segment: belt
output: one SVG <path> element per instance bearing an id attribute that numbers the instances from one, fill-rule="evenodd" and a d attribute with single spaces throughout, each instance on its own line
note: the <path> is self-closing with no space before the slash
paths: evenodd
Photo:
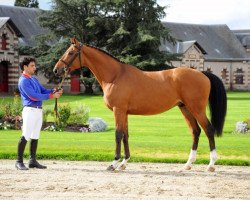
<path id="1" fill-rule="evenodd" d="M 30 107 L 40 109 L 42 109 L 42 106 L 37 106 L 27 105 L 23 107 Z"/>

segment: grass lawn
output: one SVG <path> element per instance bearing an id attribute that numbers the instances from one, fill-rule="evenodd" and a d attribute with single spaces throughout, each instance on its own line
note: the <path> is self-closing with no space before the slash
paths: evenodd
<path id="1" fill-rule="evenodd" d="M 137 162 L 141 161 L 148 162 L 185 162 L 188 157 L 192 142 L 192 137 L 189 131 L 181 113 L 178 108 L 174 108 L 166 112 L 158 115 L 148 116 L 129 116 L 129 138 L 131 157 L 131 161 Z M 83 160 L 112 160 L 114 156 L 115 148 L 114 121 L 112 112 L 106 108 L 101 96 L 65 95 L 59 99 L 59 104 L 67 103 L 73 108 L 80 104 L 84 104 L 90 107 L 90 117 L 102 117 L 108 124 L 108 131 L 101 133 L 84 133 L 54 132 L 42 131 L 38 149 L 38 154 L 39 158 L 54 159 Z M 238 134 L 234 133 L 236 122 L 250 117 L 250 92 L 228 92 L 228 107 L 227 116 L 222 138 L 216 138 L 216 144 L 218 156 L 217 164 L 246 165 L 250 166 L 250 134 Z M 16 159 L 16 153 L 17 143 L 21 135 L 21 131 L 11 130 L 0 130 L 0 158 Z M 197 159 L 196 163 L 209 163 L 209 148 L 208 141 L 203 131 L 199 143 Z M 44 107 L 53 109 L 54 104 L 54 100 L 49 100 L 44 102 Z M 0 103 L 12 101 L 12 97 L 0 99 Z M 25 155 L 28 156 L 28 148 L 26 147 Z"/>

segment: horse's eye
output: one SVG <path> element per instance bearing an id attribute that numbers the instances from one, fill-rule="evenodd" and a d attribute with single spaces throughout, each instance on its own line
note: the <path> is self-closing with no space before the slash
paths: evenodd
<path id="1" fill-rule="evenodd" d="M 69 55 L 73 55 L 73 51 L 71 51 L 70 50 Z"/>

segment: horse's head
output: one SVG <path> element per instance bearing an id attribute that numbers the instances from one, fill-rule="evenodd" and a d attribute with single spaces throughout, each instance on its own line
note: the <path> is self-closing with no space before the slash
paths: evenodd
<path id="1" fill-rule="evenodd" d="M 70 46 L 59 60 L 56 64 L 53 70 L 54 74 L 58 76 L 62 76 L 65 72 L 69 73 L 72 71 L 81 67 L 81 51 L 82 45 L 78 42 L 76 38 L 71 38 L 71 44 Z"/>

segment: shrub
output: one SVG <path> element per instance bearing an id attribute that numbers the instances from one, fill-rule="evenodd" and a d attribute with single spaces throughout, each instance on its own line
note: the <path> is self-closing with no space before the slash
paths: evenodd
<path id="1" fill-rule="evenodd" d="M 67 125 L 67 123 L 71 113 L 71 109 L 69 105 L 67 104 L 63 105 L 58 105 L 58 117 L 56 117 L 56 112 L 55 115 L 55 119 L 56 129 L 60 130 L 64 130 L 64 129 Z"/>
<path id="2" fill-rule="evenodd" d="M 0 106 L 0 120 L 1 122 L 3 118 L 5 113 L 4 112 L 3 106 L 1 104 Z"/>
<path id="3" fill-rule="evenodd" d="M 86 125 L 88 121 L 89 117 L 90 108 L 85 105 L 81 105 L 77 107 L 71 114 L 69 118 L 69 123 L 72 124 Z"/>
<path id="4" fill-rule="evenodd" d="M 13 102 L 8 102 L 0 105 L 0 117 L 2 124 L 1 122 L 0 128 L 3 129 L 20 129 L 21 127 L 21 123 L 22 117 L 21 119 L 22 107 L 20 96 L 16 95 L 13 100 Z"/>
<path id="5" fill-rule="evenodd" d="M 43 109 L 43 124 L 47 123 L 48 116 L 52 114 L 53 112 L 49 109 Z"/>

